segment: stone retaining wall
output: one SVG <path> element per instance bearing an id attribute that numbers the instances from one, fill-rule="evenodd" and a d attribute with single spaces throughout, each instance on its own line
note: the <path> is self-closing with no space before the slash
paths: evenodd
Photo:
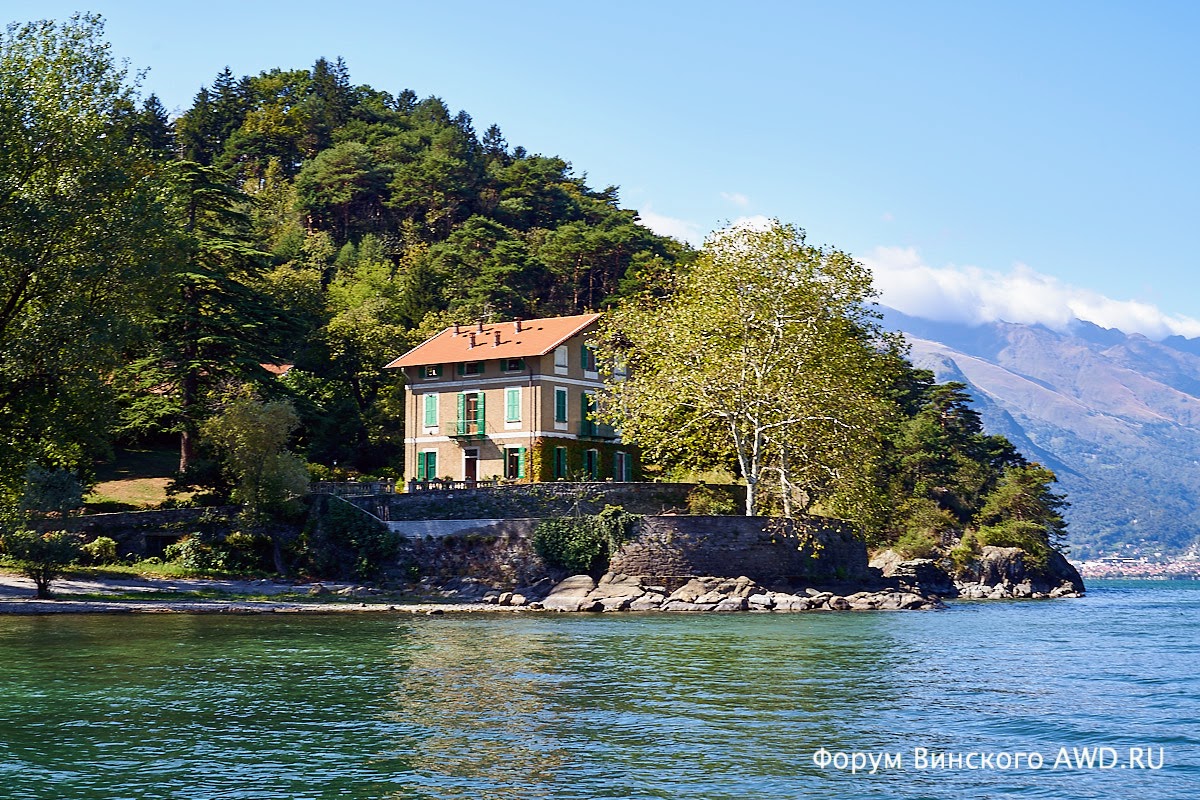
<path id="1" fill-rule="evenodd" d="M 70 517 L 66 520 L 43 521 L 38 526 L 42 530 L 62 529 L 83 534 L 88 539 L 106 535 L 117 541 L 120 556 L 133 555 L 140 557 L 161 556 L 165 546 L 190 533 L 205 531 L 227 531 L 240 510 L 237 506 L 205 508 L 187 508 L 85 515 Z"/>
<path id="2" fill-rule="evenodd" d="M 845 523 L 826 519 L 783 520 L 757 517 L 668 515 L 644 517 L 638 538 L 624 545 L 611 560 L 607 572 L 643 577 L 673 587 L 699 576 L 746 577 L 766 586 L 787 586 L 866 581 L 870 579 L 865 548 Z M 559 578 L 563 574 L 547 566 L 532 550 L 532 536 L 539 519 L 477 520 L 469 527 L 447 535 L 426 535 L 409 538 L 410 555 L 422 576 L 438 584 L 469 576 L 489 585 L 508 588 L 531 584 L 544 577 Z"/>
<path id="3" fill-rule="evenodd" d="M 610 562 L 609 570 L 613 573 L 652 577 L 671 582 L 698 576 L 747 577 L 764 585 L 811 585 L 815 583 L 867 580 L 870 576 L 865 545 L 855 537 L 849 525 L 840 521 L 814 517 L 789 520 L 759 517 L 709 516 L 657 516 L 645 518 L 639 538 L 624 545 Z"/>

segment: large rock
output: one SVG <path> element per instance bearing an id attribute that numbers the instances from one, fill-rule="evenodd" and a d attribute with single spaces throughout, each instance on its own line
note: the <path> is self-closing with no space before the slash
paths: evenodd
<path id="1" fill-rule="evenodd" d="M 918 593 L 952 597 L 959 595 L 954 581 L 939 562 L 929 559 L 912 559 L 906 560 L 893 550 L 887 549 L 874 554 L 869 566 L 880 570 L 884 578 L 893 580 L 901 587 Z"/>
<path id="2" fill-rule="evenodd" d="M 977 559 L 967 565 L 957 583 L 960 592 L 966 597 L 985 597 L 992 599 L 1044 596 L 1060 597 L 1081 596 L 1086 588 L 1076 569 L 1058 551 L 1052 551 L 1044 567 L 1033 562 L 1022 548 L 985 546 Z"/>
<path id="3" fill-rule="evenodd" d="M 567 578 L 556 585 L 542 601 L 543 608 L 547 610 L 570 612 L 585 610 L 591 610 L 600 604 L 594 599 L 589 597 L 590 593 L 596 588 L 596 583 L 589 575 L 576 575 Z"/>

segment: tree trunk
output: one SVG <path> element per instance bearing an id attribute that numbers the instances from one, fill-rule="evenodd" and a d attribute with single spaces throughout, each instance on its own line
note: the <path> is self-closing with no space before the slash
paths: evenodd
<path id="1" fill-rule="evenodd" d="M 180 437 L 180 455 L 178 471 L 181 475 L 185 473 L 191 465 L 194 459 L 195 451 L 195 443 L 194 438 L 189 430 L 185 427 L 181 432 Z"/>

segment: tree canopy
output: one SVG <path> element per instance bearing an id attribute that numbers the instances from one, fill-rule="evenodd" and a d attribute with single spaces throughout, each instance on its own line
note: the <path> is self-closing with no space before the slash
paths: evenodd
<path id="1" fill-rule="evenodd" d="M 693 266 L 681 274 L 666 299 L 653 298 L 618 309 L 607 319 L 601 351 L 610 359 L 627 364 L 629 379 L 613 383 L 602 401 L 612 422 L 631 440 L 653 453 L 673 449 L 682 436 L 698 449 L 731 452 L 748 487 L 745 513 L 755 515 L 769 493 L 787 513 L 804 510 L 848 484 L 864 484 L 880 454 L 879 427 L 891 411 L 886 399 L 891 361 L 884 354 L 896 346 L 883 332 L 870 305 L 872 294 L 869 272 L 844 252 L 808 245 L 801 230 L 774 221 L 767 229 L 729 228 L 710 237 Z"/>

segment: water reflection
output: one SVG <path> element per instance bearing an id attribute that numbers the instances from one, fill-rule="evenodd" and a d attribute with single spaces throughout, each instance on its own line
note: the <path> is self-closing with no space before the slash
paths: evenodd
<path id="1" fill-rule="evenodd" d="M 763 780 L 789 780 L 811 767 L 811 751 L 842 736 L 848 727 L 871 728 L 865 717 L 895 696 L 888 678 L 896 652 L 883 627 L 864 615 L 850 636 L 831 640 L 822 621 L 809 617 L 684 618 L 659 616 L 611 617 L 530 618 L 522 620 L 445 619 L 417 628 L 398 650 L 408 652 L 409 661 L 396 696 L 396 722 L 408 726 L 412 786 L 429 793 L 410 796 L 519 798 L 557 795 L 565 784 L 586 796 L 674 797 L 683 789 L 719 797 L 727 774 L 743 769 Z"/>
<path id="2" fill-rule="evenodd" d="M 387 715 L 406 733 L 400 745 L 413 772 L 404 782 L 411 784 L 396 797 L 546 797 L 562 779 L 567 753 L 548 726 L 555 713 L 551 704 L 560 654 L 547 630 L 536 625 L 488 624 L 488 620 L 475 617 L 468 619 L 435 619 L 414 628 L 393 650 L 393 658 L 405 661 L 405 669 L 397 674 L 399 686 L 392 694 L 395 709 Z"/>

